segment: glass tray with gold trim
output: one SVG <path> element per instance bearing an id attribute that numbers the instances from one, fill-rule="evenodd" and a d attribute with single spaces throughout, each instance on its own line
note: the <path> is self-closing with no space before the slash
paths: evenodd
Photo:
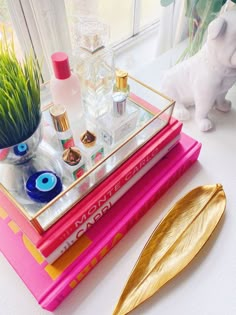
<path id="1" fill-rule="evenodd" d="M 49 112 L 49 110 L 52 105 L 48 85 L 42 86 L 41 95 L 41 99 L 44 125 L 44 137 L 39 146 L 44 150 L 48 150 L 50 155 L 60 164 L 60 173 L 63 186 L 63 191 L 48 203 L 38 203 L 31 200 L 25 192 L 25 187 L 21 187 L 21 191 L 16 193 L 6 189 L 9 178 L 6 174 L 9 170 L 7 165 L 1 165 L 0 170 L 0 190 L 9 196 L 19 210 L 25 217 L 36 229 L 39 233 L 43 233 L 56 222 L 76 204 L 86 196 L 106 178 L 110 175 L 131 156 L 168 124 L 171 118 L 174 106 L 174 101 L 163 95 L 156 90 L 129 75 L 130 94 L 127 101 L 127 106 L 132 106 L 138 109 L 138 119 L 137 124 L 133 132 L 128 135 L 114 146 L 112 148 L 105 146 L 105 155 L 99 162 L 89 169 L 78 179 L 72 180 L 65 169 L 62 162 L 62 151 L 59 146 L 55 130 L 54 130 Z M 77 127 L 72 125 L 71 127 L 76 144 L 81 133 L 77 130 Z"/>

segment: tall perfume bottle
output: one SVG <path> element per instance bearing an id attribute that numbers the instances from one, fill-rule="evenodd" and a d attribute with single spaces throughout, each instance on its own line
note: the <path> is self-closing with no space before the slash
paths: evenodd
<path id="1" fill-rule="evenodd" d="M 116 92 L 112 94 L 113 102 L 113 106 L 111 111 L 102 116 L 98 119 L 98 123 L 102 139 L 105 144 L 109 146 L 113 146 L 122 141 L 131 133 L 135 130 L 137 123 L 139 113 L 138 109 L 131 104 L 127 104 L 127 93 L 120 92 Z"/>
<path id="2" fill-rule="evenodd" d="M 53 105 L 50 109 L 50 114 L 52 118 L 53 124 L 56 131 L 59 142 L 60 143 L 63 150 L 75 146 L 74 141 L 67 114 L 66 108 L 62 105 Z"/>
<path id="3" fill-rule="evenodd" d="M 104 46 L 108 38 L 109 32 L 108 26 L 96 20 L 85 20 L 80 23 L 79 34 L 79 43 L 80 47 L 78 55 L 78 61 L 76 69 L 80 79 L 82 88 L 82 97 L 84 110 L 86 114 L 95 120 L 98 117 L 107 112 L 111 98 L 113 84 L 115 71 L 114 64 L 114 54 L 112 49 Z"/>
<path id="4" fill-rule="evenodd" d="M 55 52 L 51 57 L 54 73 L 50 81 L 50 89 L 52 97 L 53 103 L 57 105 L 58 104 L 62 104 L 65 106 L 71 123 L 74 124 L 80 120 L 82 116 L 83 112 L 81 96 L 81 91 L 80 82 L 78 77 L 75 73 L 71 72 L 69 64 L 68 55 L 63 52 Z"/>

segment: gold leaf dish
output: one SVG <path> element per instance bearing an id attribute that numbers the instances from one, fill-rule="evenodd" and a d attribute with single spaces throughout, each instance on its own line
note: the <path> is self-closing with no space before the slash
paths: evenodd
<path id="1" fill-rule="evenodd" d="M 218 223 L 224 212 L 226 204 L 226 197 L 221 184 L 207 185 L 198 187 L 192 190 L 181 199 L 174 205 L 156 228 L 143 249 L 138 259 L 122 293 L 115 309 L 112 315 L 125 315 L 131 311 L 150 297 L 167 282 L 179 273 L 183 268 L 187 266 L 204 245 L 212 233 Z"/>

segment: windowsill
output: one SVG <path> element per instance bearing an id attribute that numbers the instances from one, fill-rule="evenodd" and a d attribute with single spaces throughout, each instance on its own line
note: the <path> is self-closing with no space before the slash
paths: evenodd
<path id="1" fill-rule="evenodd" d="M 161 81 L 164 74 L 170 67 L 174 66 L 186 47 L 187 43 L 187 38 L 175 47 L 169 50 L 161 55 L 157 57 L 155 56 L 146 63 L 144 64 L 140 64 L 139 66 L 132 69 L 132 74 L 147 84 L 158 90 L 160 89 Z M 143 52 L 145 53 L 145 56 L 148 52 L 149 46 L 147 50 L 148 51 Z"/>
<path id="2" fill-rule="evenodd" d="M 165 71 L 176 63 L 178 59 L 183 52 L 187 44 L 187 39 L 182 42 L 175 47 L 169 50 L 161 55 L 157 57 L 156 54 L 158 30 L 158 26 L 150 31 L 140 35 L 133 39 L 127 44 L 118 49 L 115 53 L 115 64 L 117 68 L 120 68 L 125 70 L 129 73 L 138 78 L 145 83 L 152 85 L 153 88 L 159 89 L 162 77 Z M 155 82 L 155 86 L 153 86 L 153 82 Z"/>
<path id="3" fill-rule="evenodd" d="M 157 26 L 152 29 L 146 32 L 140 34 L 134 37 L 127 42 L 122 46 L 115 50 L 115 63 L 116 67 L 126 70 L 130 73 L 139 69 L 143 67 L 148 64 L 156 58 L 156 46 L 157 40 L 158 28 Z"/>

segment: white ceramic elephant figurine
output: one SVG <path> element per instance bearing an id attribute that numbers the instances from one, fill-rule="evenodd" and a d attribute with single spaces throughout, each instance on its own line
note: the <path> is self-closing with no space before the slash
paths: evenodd
<path id="1" fill-rule="evenodd" d="M 232 10 L 226 12 L 214 20 L 209 24 L 207 38 L 206 42 L 200 51 L 190 58 L 176 65 L 169 69 L 163 79 L 161 91 L 172 98 L 176 101 L 175 112 L 175 116 L 180 120 L 188 120 L 190 115 L 188 109 L 189 106 L 195 105 L 195 118 L 199 126 L 200 130 L 205 131 L 209 130 L 214 126 L 208 115 L 209 111 L 214 107 L 223 112 L 228 112 L 231 107 L 231 102 L 225 99 L 225 97 L 228 91 L 236 81 L 236 11 Z"/>

